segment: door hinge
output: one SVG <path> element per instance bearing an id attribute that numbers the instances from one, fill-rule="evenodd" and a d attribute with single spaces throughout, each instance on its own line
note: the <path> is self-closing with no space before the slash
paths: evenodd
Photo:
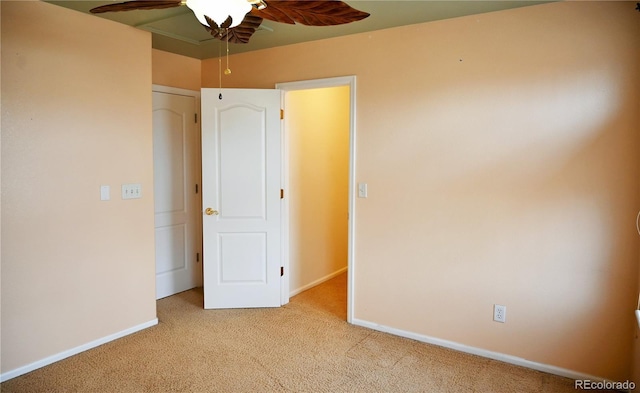
<path id="1" fill-rule="evenodd" d="M 280 191 L 280 198 L 283 199 L 284 197 L 284 191 L 282 188 Z"/>
<path id="2" fill-rule="evenodd" d="M 195 184 L 195 193 L 198 194 L 199 190 L 199 185 L 197 184 Z"/>
<path id="3" fill-rule="evenodd" d="M 282 108 L 280 111 L 280 119 L 283 120 L 284 118 L 284 111 Z"/>
<path id="4" fill-rule="evenodd" d="M 197 123 L 198 121 L 198 115 L 196 112 L 194 115 L 194 122 Z"/>
<path id="5" fill-rule="evenodd" d="M 284 274 L 284 267 L 281 266 L 280 271 L 280 276 L 283 276 Z"/>
<path id="6" fill-rule="evenodd" d="M 196 262 L 200 262 L 200 253 L 198 253 L 200 252 L 196 253 Z"/>

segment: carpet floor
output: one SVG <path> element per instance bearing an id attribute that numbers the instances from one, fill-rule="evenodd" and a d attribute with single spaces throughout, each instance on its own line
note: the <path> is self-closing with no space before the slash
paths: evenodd
<path id="1" fill-rule="evenodd" d="M 576 393 L 572 380 L 351 325 L 346 322 L 346 273 L 291 298 L 290 303 L 279 309 L 203 310 L 203 289 L 197 288 L 157 301 L 158 325 L 106 344 L 0 384 L 1 392 L 94 392 L 98 393 L 153 392 L 482 392 Z"/>

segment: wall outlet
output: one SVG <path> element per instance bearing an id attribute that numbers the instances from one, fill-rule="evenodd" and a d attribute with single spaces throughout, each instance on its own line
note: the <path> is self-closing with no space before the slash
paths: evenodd
<path id="1" fill-rule="evenodd" d="M 494 313 L 493 320 L 497 322 L 505 323 L 506 321 L 506 306 L 495 304 L 494 305 Z"/>

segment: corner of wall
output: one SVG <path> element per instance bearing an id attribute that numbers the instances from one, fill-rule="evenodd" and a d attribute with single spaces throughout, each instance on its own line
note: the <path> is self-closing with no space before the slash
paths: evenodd
<path id="1" fill-rule="evenodd" d="M 202 61 L 198 59 L 171 53 L 155 49 L 152 49 L 152 83 L 158 85 L 179 88 L 196 91 L 200 91 L 202 84 L 201 80 L 202 76 Z"/>

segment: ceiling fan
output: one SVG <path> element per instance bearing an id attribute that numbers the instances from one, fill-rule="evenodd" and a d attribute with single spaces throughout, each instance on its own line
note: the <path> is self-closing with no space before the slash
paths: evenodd
<path id="1" fill-rule="evenodd" d="M 96 7 L 90 10 L 91 13 L 99 13 L 121 11 L 163 9 L 185 5 L 192 10 L 199 21 L 214 37 L 223 41 L 234 43 L 247 43 L 264 19 L 287 24 L 301 24 L 311 26 L 328 26 L 344 24 L 361 20 L 369 16 L 366 12 L 360 11 L 339 0 L 186 0 L 133 0 Z"/>

